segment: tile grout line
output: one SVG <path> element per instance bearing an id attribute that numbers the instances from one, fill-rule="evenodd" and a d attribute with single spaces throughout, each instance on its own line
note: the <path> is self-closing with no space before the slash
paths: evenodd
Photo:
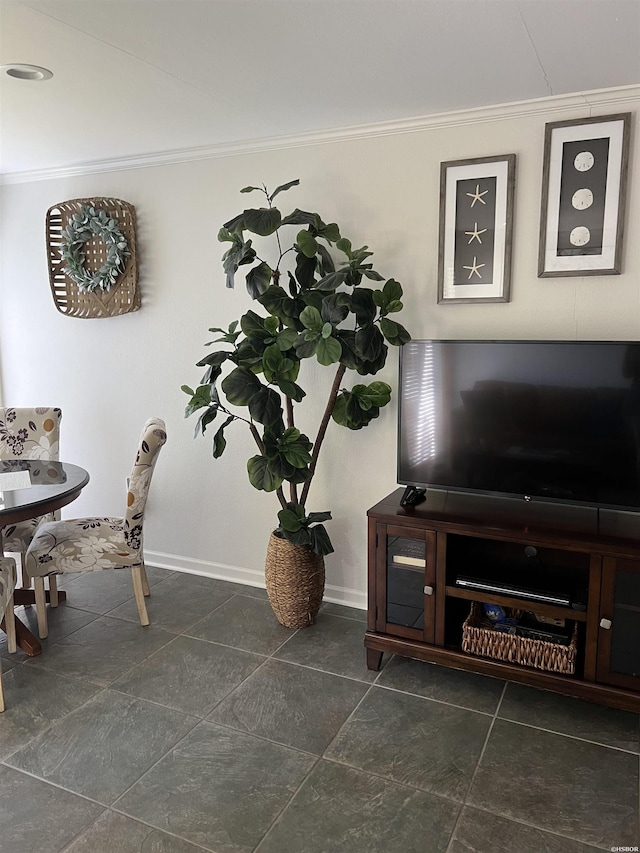
<path id="1" fill-rule="evenodd" d="M 494 726 L 508 686 L 508 682 L 505 682 L 501 695 L 497 703 L 496 708 L 488 729 L 483 746 L 478 757 L 475 768 L 463 797 L 456 820 L 452 829 L 446 853 L 451 853 L 453 844 L 457 830 L 461 820 L 464 809 L 467 803 L 468 796 L 471 789 L 487 747 Z"/>

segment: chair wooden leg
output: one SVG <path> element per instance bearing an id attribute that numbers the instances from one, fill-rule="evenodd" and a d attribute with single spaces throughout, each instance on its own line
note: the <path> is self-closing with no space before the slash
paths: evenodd
<path id="1" fill-rule="evenodd" d="M 7 648 L 10 653 L 15 653 L 17 650 L 16 627 L 15 622 L 14 608 L 13 595 L 7 605 L 4 618 L 5 622 L 5 627 L 7 638 Z"/>
<path id="2" fill-rule="evenodd" d="M 143 563 L 141 567 L 141 573 L 143 590 L 145 598 L 150 596 L 150 589 L 147 577 L 146 568 Z"/>
<path id="3" fill-rule="evenodd" d="M 35 597 L 38 630 L 40 638 L 43 639 L 48 636 L 48 630 L 46 606 L 46 600 L 44 582 L 44 577 L 34 577 Z"/>
<path id="4" fill-rule="evenodd" d="M 50 605 L 54 608 L 58 606 L 59 602 L 57 583 L 57 575 L 49 575 L 49 581 Z"/>
<path id="5" fill-rule="evenodd" d="M 32 584 L 32 579 L 28 574 L 26 570 L 25 559 L 25 553 L 23 552 L 20 556 L 21 568 L 22 586 L 25 590 L 31 588 Z M 24 604 L 25 608 L 30 608 L 32 604 Z"/>
<path id="6" fill-rule="evenodd" d="M 140 620 L 141 626 L 148 626 L 150 622 L 148 615 L 144 598 L 142 571 L 142 566 L 134 566 L 132 569 L 132 576 L 134 593 Z"/>

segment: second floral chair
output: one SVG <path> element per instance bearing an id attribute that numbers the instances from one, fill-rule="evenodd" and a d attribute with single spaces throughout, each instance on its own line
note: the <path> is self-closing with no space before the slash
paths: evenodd
<path id="1" fill-rule="evenodd" d="M 133 588 L 141 625 L 149 625 L 149 620 L 144 599 L 150 593 L 144 564 L 143 545 L 143 520 L 150 483 L 159 451 L 166 441 L 165 423 L 160 418 L 151 418 L 144 426 L 127 494 L 127 504 L 124 517 L 96 517 L 50 522 L 39 527 L 26 555 L 26 572 L 34 579 L 39 637 L 45 638 L 48 632 L 44 585 L 44 578 L 66 573 L 90 572 L 108 569 L 128 569 L 132 571 Z"/>
<path id="2" fill-rule="evenodd" d="M 59 461 L 59 439 L 62 414 L 61 409 L 44 407 L 33 408 L 21 407 L 0 408 L 0 460 L 5 461 L 33 460 L 52 461 Z M 59 513 L 47 515 L 3 527 L 2 534 L 3 549 L 5 553 L 15 553 L 20 555 L 23 572 L 23 586 L 29 585 L 24 570 L 25 554 L 39 524 L 59 518 Z"/>

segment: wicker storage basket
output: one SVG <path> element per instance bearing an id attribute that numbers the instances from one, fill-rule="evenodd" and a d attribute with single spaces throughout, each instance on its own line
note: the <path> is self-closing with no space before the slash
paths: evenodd
<path id="1" fill-rule="evenodd" d="M 67 316 L 82 318 L 99 318 L 122 315 L 140 309 L 140 294 L 138 288 L 138 264 L 136 251 L 135 218 L 135 208 L 127 202 L 113 198 L 81 198 L 58 203 L 48 210 L 46 216 L 46 235 L 50 285 L 55 306 L 59 311 Z M 71 216 L 79 211 L 86 205 L 105 210 L 110 217 L 115 218 L 126 240 L 130 254 L 124 270 L 110 289 L 104 292 L 80 290 L 76 283 L 64 273 L 65 263 L 62 258 L 60 250 L 62 239 L 61 235 Z M 106 247 L 102 241 L 94 238 L 85 244 L 85 253 L 92 269 L 99 268 L 106 260 Z"/>
<path id="2" fill-rule="evenodd" d="M 291 628 L 301 628 L 314 624 L 323 598 L 325 579 L 325 570 L 323 557 L 314 553 L 304 546 L 295 545 L 284 539 L 278 537 L 272 532 L 268 546 L 265 567 L 266 588 L 269 600 L 277 619 L 283 626 Z"/>
<path id="3" fill-rule="evenodd" d="M 531 667 L 542 670 L 572 675 L 575 671 L 577 640 L 577 623 L 575 623 L 571 640 L 568 645 L 527 638 L 501 632 L 482 626 L 483 612 L 480 604 L 473 602 L 470 613 L 463 624 L 462 650 L 467 653 Z"/>

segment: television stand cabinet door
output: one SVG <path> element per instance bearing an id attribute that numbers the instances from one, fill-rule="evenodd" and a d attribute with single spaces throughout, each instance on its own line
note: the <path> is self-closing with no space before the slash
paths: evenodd
<path id="1" fill-rule="evenodd" d="M 422 527 L 401 527 L 369 519 L 369 543 L 370 551 L 368 629 L 386 636 L 432 644 L 435 636 L 435 559 L 436 536 L 434 532 Z M 367 664 L 370 669 L 379 669 L 383 652 L 367 647 Z"/>

